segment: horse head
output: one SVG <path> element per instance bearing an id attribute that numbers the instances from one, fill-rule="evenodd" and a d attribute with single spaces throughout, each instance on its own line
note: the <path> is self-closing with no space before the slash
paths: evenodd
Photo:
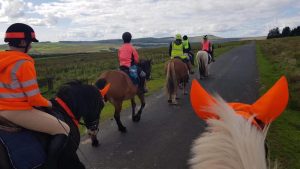
<path id="1" fill-rule="evenodd" d="M 152 59 L 141 59 L 138 66 L 142 68 L 141 69 L 146 73 L 146 80 L 150 80 L 151 78 L 152 63 Z"/>
<path id="2" fill-rule="evenodd" d="M 194 80 L 192 85 L 190 97 L 193 108 L 198 116 L 206 121 L 208 125 L 206 132 L 196 139 L 192 147 L 193 158 L 189 162 L 192 169 L 205 168 L 221 168 L 244 169 L 254 168 L 267 169 L 265 140 L 269 125 L 273 121 L 283 112 L 287 105 L 289 96 L 288 91 L 288 85 L 285 77 L 281 77 L 274 85 L 274 86 L 256 101 L 252 104 L 236 103 L 227 103 L 219 96 L 211 96 L 198 82 Z"/>
<path id="3" fill-rule="evenodd" d="M 71 118 L 75 123 L 79 123 L 80 119 L 82 118 L 84 122 L 83 125 L 88 129 L 88 133 L 91 137 L 93 146 L 98 146 L 98 141 L 96 136 L 98 131 L 100 115 L 101 111 L 104 106 L 103 99 L 100 93 L 96 87 L 91 85 L 83 84 L 79 81 L 73 81 L 65 84 L 60 88 L 56 96 L 58 98 L 64 102 L 70 110 L 74 116 L 72 118 L 69 113 L 68 113 Z M 61 107 L 63 105 L 60 103 Z M 66 108 L 63 109 L 66 111 Z M 58 99 L 55 100 L 58 101 Z"/>

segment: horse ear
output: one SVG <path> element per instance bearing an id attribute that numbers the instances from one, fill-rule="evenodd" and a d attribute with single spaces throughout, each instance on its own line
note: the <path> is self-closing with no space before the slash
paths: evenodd
<path id="1" fill-rule="evenodd" d="M 195 80 L 193 80 L 191 89 L 190 94 L 190 98 L 192 106 L 196 114 L 201 118 L 205 120 L 208 119 L 213 118 L 217 119 L 220 118 L 216 115 L 210 112 L 206 111 L 206 108 L 210 107 L 214 103 L 216 102 L 215 98 L 209 95 L 201 85 Z"/>
<path id="2" fill-rule="evenodd" d="M 287 80 L 283 75 L 273 86 L 271 89 L 270 89 L 261 97 L 251 106 L 251 112 L 255 113 L 258 119 L 262 121 L 266 124 L 270 123 L 274 120 L 283 112 L 287 105 L 289 97 L 288 85 Z"/>
<path id="3" fill-rule="evenodd" d="M 104 88 L 99 90 L 99 91 L 103 97 L 104 97 L 110 88 L 111 84 L 109 82 Z"/>

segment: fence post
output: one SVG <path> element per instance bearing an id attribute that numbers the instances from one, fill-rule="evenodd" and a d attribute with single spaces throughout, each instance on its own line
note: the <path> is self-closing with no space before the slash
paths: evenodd
<path id="1" fill-rule="evenodd" d="M 48 91 L 52 91 L 54 87 L 53 86 L 54 77 L 48 77 L 47 80 Z"/>

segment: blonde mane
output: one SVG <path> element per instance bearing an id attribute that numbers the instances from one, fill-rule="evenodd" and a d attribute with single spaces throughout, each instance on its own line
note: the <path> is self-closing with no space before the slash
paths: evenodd
<path id="1" fill-rule="evenodd" d="M 220 118 L 219 120 L 213 119 L 206 120 L 208 125 L 206 131 L 198 138 L 194 142 L 192 146 L 192 159 L 189 160 L 189 164 L 192 169 L 268 169 L 267 165 L 265 147 L 264 147 L 266 135 L 268 130 L 268 125 L 263 131 L 259 129 L 251 123 L 253 117 L 248 120 L 239 115 L 220 97 L 216 95 L 216 102 L 208 111 L 216 113 Z"/>

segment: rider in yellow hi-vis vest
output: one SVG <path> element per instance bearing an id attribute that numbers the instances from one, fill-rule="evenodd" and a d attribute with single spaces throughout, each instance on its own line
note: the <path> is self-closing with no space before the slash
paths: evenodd
<path id="1" fill-rule="evenodd" d="M 184 54 L 188 55 L 190 61 L 193 66 L 194 64 L 194 55 L 192 51 L 190 43 L 188 38 L 187 35 L 184 35 L 183 38 L 183 42 L 182 40 L 183 46 L 183 50 Z"/>
<path id="2" fill-rule="evenodd" d="M 175 39 L 176 40 L 170 43 L 169 51 L 169 55 L 171 58 L 171 59 L 175 58 L 179 58 L 180 59 L 185 63 L 186 63 L 190 73 L 192 74 L 194 73 L 192 69 L 192 66 L 189 60 L 188 56 L 184 55 L 183 49 L 182 38 L 180 34 L 176 34 Z"/>

